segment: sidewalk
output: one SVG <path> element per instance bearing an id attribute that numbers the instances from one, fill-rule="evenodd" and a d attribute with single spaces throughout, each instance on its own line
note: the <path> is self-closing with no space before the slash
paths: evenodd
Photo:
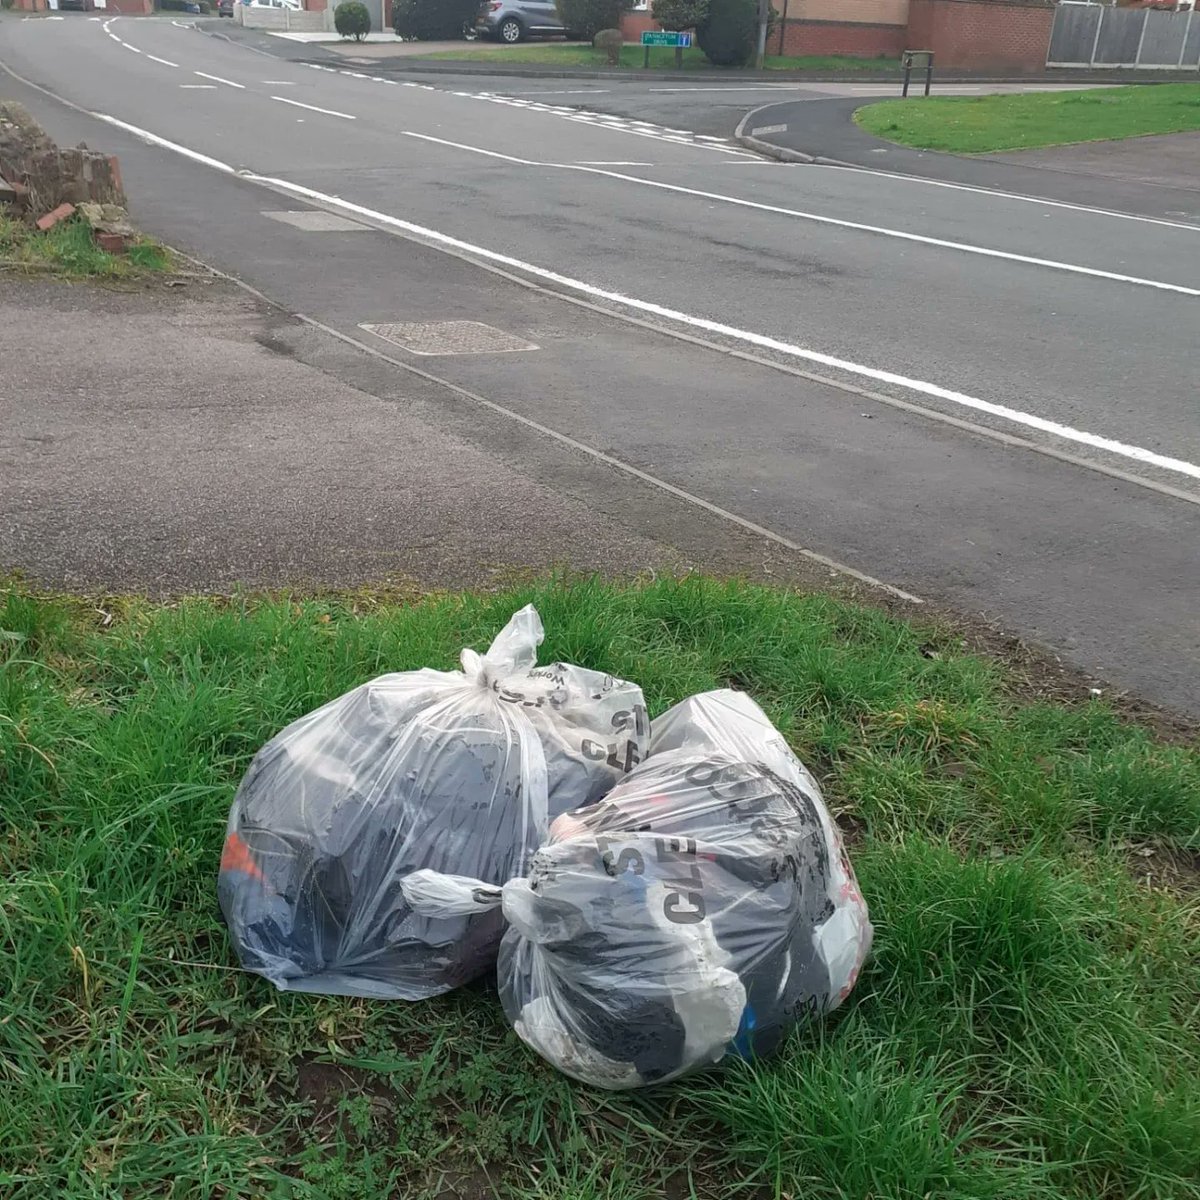
<path id="1" fill-rule="evenodd" d="M 1183 132 L 1130 138 L 1114 141 L 1101 141 L 1017 151 L 1010 151 L 982 156 L 994 162 L 1164 187 L 1200 190 L 1200 132 Z"/>
<path id="2" fill-rule="evenodd" d="M 298 585 L 347 587 L 385 580 L 426 587 L 483 586 L 513 573 L 563 568 L 628 575 L 642 571 L 687 569 L 685 556 L 486 452 L 434 427 L 415 414 L 420 390 L 379 399 L 295 359 L 288 338 L 309 336 L 287 318 L 224 281 L 197 279 L 171 289 L 160 283 L 135 291 L 25 280 L 0 276 L 0 355 L 7 385 L 0 401 L 0 572 L 19 570 L 36 585 L 54 588 L 174 591 Z"/>

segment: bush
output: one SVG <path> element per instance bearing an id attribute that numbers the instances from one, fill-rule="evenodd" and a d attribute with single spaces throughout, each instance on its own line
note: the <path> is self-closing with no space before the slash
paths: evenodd
<path id="1" fill-rule="evenodd" d="M 404 39 L 426 41 L 455 39 L 461 37 L 465 25 L 473 23 L 480 10 L 480 0 L 393 0 L 393 24 L 397 35 Z"/>
<path id="2" fill-rule="evenodd" d="M 571 35 L 590 42 L 599 31 L 619 27 L 621 15 L 632 7 L 633 0 L 556 0 L 556 8 L 564 27 Z"/>
<path id="3" fill-rule="evenodd" d="M 607 64 L 614 67 L 619 66 L 621 53 L 623 45 L 623 36 L 619 29 L 605 29 L 598 32 L 593 39 L 593 48 L 605 52 L 607 59 Z"/>
<path id="4" fill-rule="evenodd" d="M 197 9 L 203 15 L 211 13 L 212 7 L 208 0 L 157 0 L 157 8 L 162 11 L 188 12 Z"/>
<path id="5" fill-rule="evenodd" d="M 696 41 L 713 66 L 745 66 L 754 56 L 758 22 L 756 0 L 710 0 L 707 18 L 696 28 Z"/>
<path id="6" fill-rule="evenodd" d="M 343 37 L 353 36 L 356 41 L 361 41 L 370 31 L 370 15 L 365 5 L 357 0 L 344 0 L 335 7 L 334 16 L 335 29 Z"/>
<path id="7" fill-rule="evenodd" d="M 654 0 L 652 7 L 653 18 L 662 29 L 668 31 L 684 31 L 694 29 L 706 21 L 709 10 L 709 0 Z"/>

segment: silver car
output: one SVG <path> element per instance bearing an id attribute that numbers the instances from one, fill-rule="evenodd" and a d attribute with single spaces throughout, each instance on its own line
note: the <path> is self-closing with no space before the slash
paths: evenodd
<path id="1" fill-rule="evenodd" d="M 570 36 L 565 29 L 552 0 L 486 0 L 476 23 L 476 29 L 479 34 L 507 44 L 515 44 L 531 36 Z"/>

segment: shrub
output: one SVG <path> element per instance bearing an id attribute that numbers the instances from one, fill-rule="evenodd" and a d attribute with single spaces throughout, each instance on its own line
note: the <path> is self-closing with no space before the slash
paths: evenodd
<path id="1" fill-rule="evenodd" d="M 614 67 L 620 65 L 620 57 L 624 39 L 619 29 L 606 29 L 598 32 L 593 39 L 593 47 L 606 53 L 608 65 Z"/>
<path id="2" fill-rule="evenodd" d="M 566 30 L 572 35 L 590 42 L 600 30 L 613 29 L 619 27 L 621 15 L 632 7 L 633 0 L 556 0 L 556 7 L 560 18 Z"/>
<path id="3" fill-rule="evenodd" d="M 0 0 L 0 9 L 9 10 L 13 8 L 15 4 L 15 0 Z"/>
<path id="4" fill-rule="evenodd" d="M 696 39 L 699 46 L 711 63 L 716 66 L 743 66 L 754 57 L 758 20 L 756 0 L 710 0 L 707 17 L 696 29 Z"/>
<path id="5" fill-rule="evenodd" d="M 446 40 L 460 38 L 465 25 L 472 24 L 480 9 L 480 0 L 393 0 L 393 24 L 397 35 L 406 40 Z"/>
<path id="6" fill-rule="evenodd" d="M 343 37 L 351 37 L 360 42 L 370 31 L 370 15 L 365 5 L 357 0 L 344 0 L 335 7 L 334 16 L 335 29 Z"/>
<path id="7" fill-rule="evenodd" d="M 694 29 L 706 21 L 709 10 L 709 0 L 654 0 L 652 7 L 652 14 L 655 21 L 664 31 L 683 31 Z"/>

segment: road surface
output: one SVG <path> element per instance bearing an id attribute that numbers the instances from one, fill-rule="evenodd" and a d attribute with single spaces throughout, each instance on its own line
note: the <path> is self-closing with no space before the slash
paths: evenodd
<path id="1" fill-rule="evenodd" d="M 468 391 L 447 398 L 446 422 L 472 438 L 463 404 L 486 402 L 518 423 L 527 440 L 558 435 L 564 455 L 592 453 L 908 595 L 985 616 L 1148 698 L 1196 711 L 1200 656 L 1200 340 L 1200 226 L 871 173 L 763 161 L 728 136 L 621 114 L 581 109 L 569 85 L 524 88 L 516 79 L 443 83 L 272 59 L 175 22 L 68 14 L 64 20 L 0 20 L 0 58 L 17 77 L 0 81 L 59 137 L 117 151 L 141 225 L 331 330 Z M 393 328 L 443 320 L 481 322 L 517 340 L 469 354 L 413 355 L 456 346 L 404 339 L 429 331 Z"/>

